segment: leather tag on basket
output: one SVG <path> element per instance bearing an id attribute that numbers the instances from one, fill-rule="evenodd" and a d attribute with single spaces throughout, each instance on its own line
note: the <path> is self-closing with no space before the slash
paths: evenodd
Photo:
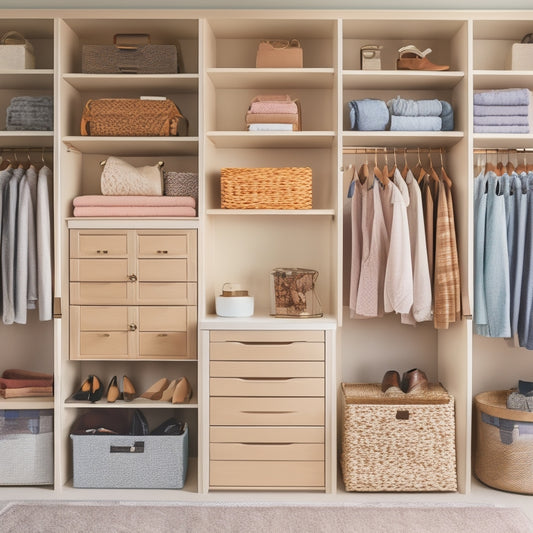
<path id="1" fill-rule="evenodd" d="M 303 50 L 298 39 L 292 39 L 290 40 L 264 40 L 259 43 L 256 58 L 256 68 L 303 68 Z"/>
<path id="2" fill-rule="evenodd" d="M 93 136 L 173 136 L 181 134 L 188 135 L 188 122 L 174 102 L 168 99 L 162 100 L 118 98 L 104 98 L 87 101 L 82 114 L 81 125 L 81 134 Z"/>

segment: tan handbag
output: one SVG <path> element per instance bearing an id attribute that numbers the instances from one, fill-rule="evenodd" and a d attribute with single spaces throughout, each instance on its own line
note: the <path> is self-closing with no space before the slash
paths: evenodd
<path id="1" fill-rule="evenodd" d="M 160 162 L 155 165 L 136 167 L 121 159 L 116 157 L 111 156 L 103 163 L 103 168 L 101 176 L 101 194 L 108 196 L 161 196 L 163 193 L 163 176 L 161 168 L 163 164 Z"/>
<path id="2" fill-rule="evenodd" d="M 81 126 L 81 134 L 95 136 L 170 136 L 179 135 L 179 129 L 182 135 L 187 135 L 188 129 L 188 122 L 174 102 L 168 99 L 162 100 L 115 98 L 88 100 L 82 113 Z"/>
<path id="3" fill-rule="evenodd" d="M 303 68 L 303 50 L 300 43 L 296 38 L 291 40 L 264 40 L 259 43 L 256 58 L 256 68 Z"/>

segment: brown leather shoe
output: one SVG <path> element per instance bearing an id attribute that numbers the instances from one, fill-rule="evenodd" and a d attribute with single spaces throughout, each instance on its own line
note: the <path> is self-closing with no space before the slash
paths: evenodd
<path id="1" fill-rule="evenodd" d="M 448 65 L 438 65 L 431 62 L 426 56 L 433 51 L 429 48 L 423 51 L 421 51 L 413 45 L 408 45 L 399 49 L 399 57 L 397 60 L 397 70 L 415 70 L 438 71 L 450 70 Z"/>
<path id="2" fill-rule="evenodd" d="M 403 374 L 401 384 L 401 388 L 405 393 L 416 392 L 421 392 L 427 390 L 428 386 L 428 382 L 426 374 L 423 371 L 416 368 L 413 368 Z"/>
<path id="3" fill-rule="evenodd" d="M 400 376 L 398 372 L 394 370 L 388 370 L 385 374 L 382 380 L 381 389 L 385 394 L 388 390 L 389 393 L 394 392 L 401 392 L 400 383 Z"/>

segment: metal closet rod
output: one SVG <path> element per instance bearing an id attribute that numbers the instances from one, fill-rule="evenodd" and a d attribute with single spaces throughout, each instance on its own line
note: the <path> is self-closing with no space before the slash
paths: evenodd
<path id="1" fill-rule="evenodd" d="M 502 153 L 503 154 L 511 152 L 520 153 L 533 153 L 533 148 L 507 148 L 493 149 L 495 148 L 488 149 L 478 148 L 474 148 L 474 154 L 498 154 Z"/>
<path id="2" fill-rule="evenodd" d="M 410 148 L 404 147 L 343 147 L 343 154 L 365 154 L 384 153 L 388 154 L 419 153 L 426 153 L 430 152 L 437 153 L 442 153 L 446 152 L 446 147 L 415 147 L 417 148 L 409 147 Z"/>
<path id="3" fill-rule="evenodd" d="M 14 147 L 9 147 L 1 146 L 0 151 L 2 153 L 11 152 L 9 153 L 22 152 L 27 152 L 29 151 L 34 152 L 52 152 L 54 147 L 37 147 L 33 146 L 29 147 L 20 146 Z"/>

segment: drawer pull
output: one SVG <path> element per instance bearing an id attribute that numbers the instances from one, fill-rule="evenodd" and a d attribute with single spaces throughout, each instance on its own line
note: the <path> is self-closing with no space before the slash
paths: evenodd
<path id="1" fill-rule="evenodd" d="M 129 281 L 133 282 L 137 281 L 137 276 L 135 274 L 132 274 L 128 275 L 128 277 Z"/>
<path id="2" fill-rule="evenodd" d="M 166 337 L 169 335 L 166 333 L 160 333 L 156 336 L 161 337 Z"/>
<path id="3" fill-rule="evenodd" d="M 291 446 L 296 443 L 284 442 L 242 442 L 238 444 L 240 444 L 244 446 Z"/>
<path id="4" fill-rule="evenodd" d="M 132 331 L 136 331 L 137 329 L 137 325 L 133 323 L 129 324 L 129 330 Z"/>
<path id="5" fill-rule="evenodd" d="M 108 333 L 104 333 L 102 334 L 101 335 L 101 336 L 106 337 L 110 337 L 110 334 Z"/>
<path id="6" fill-rule="evenodd" d="M 244 345 L 256 346 L 260 345 L 269 346 L 282 346 L 294 344 L 294 342 L 292 341 L 266 341 L 268 342 L 260 341 L 234 341 L 237 343 Z"/>
<path id="7" fill-rule="evenodd" d="M 247 411 L 241 411 L 242 413 L 249 414 L 289 414 L 294 413 L 297 411 L 289 410 L 277 410 L 269 411 L 253 410 L 249 410 L 251 411 L 245 410 Z"/>
<path id="8" fill-rule="evenodd" d="M 286 377 L 288 378 L 272 377 L 250 377 L 246 378 L 236 378 L 242 381 L 263 382 L 284 382 L 289 381 L 294 378 L 292 378 Z"/>
<path id="9" fill-rule="evenodd" d="M 108 250 L 97 250 L 97 254 L 108 254 Z"/>
<path id="10" fill-rule="evenodd" d="M 157 253 L 160 254 L 168 254 L 168 250 L 157 250 Z"/>

